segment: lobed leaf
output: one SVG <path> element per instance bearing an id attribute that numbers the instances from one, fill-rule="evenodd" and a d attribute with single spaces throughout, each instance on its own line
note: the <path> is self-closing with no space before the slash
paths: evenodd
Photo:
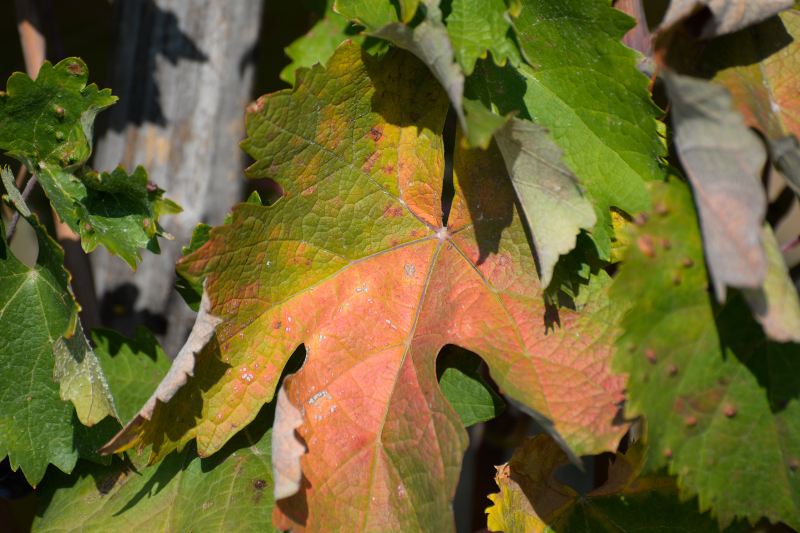
<path id="1" fill-rule="evenodd" d="M 61 398 L 72 400 L 81 420 L 92 424 L 107 416 L 114 416 L 113 400 L 109 397 L 92 352 L 86 346 L 77 322 L 78 307 L 69 288 L 69 275 L 63 266 L 63 251 L 38 222 L 34 216 L 29 221 L 36 231 L 39 247 L 38 259 L 33 267 L 26 266 L 13 255 L 6 242 L 4 228 L 0 238 L 0 374 L 8 378 L 0 391 L 0 456 L 8 456 L 12 469 L 21 468 L 27 480 L 35 487 L 42 478 L 49 463 L 64 471 L 70 472 L 77 461 L 80 442 L 74 435 L 73 406 Z"/>
<path id="2" fill-rule="evenodd" d="M 509 396 L 539 416 L 577 454 L 613 449 L 627 427 L 616 420 L 623 380 L 608 373 L 607 363 L 618 314 L 605 300 L 606 275 L 594 276 L 569 308 L 546 307 L 523 226 L 514 207 L 514 195 L 498 150 L 467 150 L 458 141 L 454 163 L 455 196 L 446 227 L 442 221 L 443 127 L 448 101 L 422 64 L 399 50 L 374 59 L 353 45 L 342 45 L 324 68 L 312 67 L 295 89 L 260 98 L 248 111 L 246 150 L 255 160 L 247 174 L 277 179 L 286 195 L 273 206 L 239 204 L 227 225 L 211 229 L 209 242 L 181 261 L 179 269 L 186 280 L 204 281 L 212 312 L 223 320 L 209 344 L 197 356 L 192 375 L 169 402 L 150 404 L 107 450 L 151 444 L 156 458 L 196 438 L 200 456 L 215 452 L 274 395 L 282 367 L 301 343 L 308 353 L 303 368 L 284 382 L 287 398 L 304 416 L 298 431 L 309 449 L 300 462 L 307 482 L 293 498 L 279 502 L 279 521 L 298 519 L 311 528 L 453 528 L 450 507 L 467 438 L 459 416 L 447 402 L 437 382 L 436 357 L 443 346 L 454 343 L 483 357 L 495 382 Z M 296 502 L 305 502 L 308 516 L 298 516 Z"/>
<path id="3" fill-rule="evenodd" d="M 92 131 L 96 114 L 114 103 L 116 99 L 107 88 L 101 91 L 93 84 L 87 86 L 88 68 L 79 58 L 67 58 L 54 66 L 47 62 L 43 64 L 35 81 L 22 73 L 15 73 L 9 79 L 6 92 L 0 95 L 0 149 L 23 163 L 38 179 L 58 216 L 80 237 L 84 251 L 90 252 L 99 244 L 103 244 L 110 252 L 119 256 L 133 268 L 140 259 L 139 249 L 146 248 L 158 252 L 157 236 L 169 237 L 157 223 L 160 215 L 179 213 L 180 207 L 163 197 L 163 191 L 148 182 L 145 171 L 139 166 L 130 176 L 121 167 L 109 173 L 90 172 L 83 168 L 91 153 Z"/>
<path id="4" fill-rule="evenodd" d="M 800 524 L 800 349 L 797 344 L 779 344 L 767 340 L 739 296 L 732 296 L 724 307 L 718 307 L 706 289 L 707 277 L 699 229 L 688 186 L 675 181 L 654 187 L 654 211 L 632 236 L 632 244 L 612 289 L 612 301 L 631 301 L 631 294 L 637 297 L 622 323 L 625 333 L 619 339 L 615 365 L 628 376 L 626 411 L 627 417 L 643 416 L 647 419 L 650 469 L 666 466 L 676 475 L 683 497 L 698 495 L 701 511 L 711 509 L 725 527 L 737 515 L 754 523 L 761 517 L 797 528 Z"/>
<path id="5" fill-rule="evenodd" d="M 502 66 L 508 61 L 514 66 L 519 66 L 522 60 L 520 52 L 514 39 L 514 30 L 511 13 L 504 0 L 453 0 L 446 21 L 447 30 L 455 55 L 465 74 L 470 75 L 473 71 L 478 58 L 486 58 L 489 51 L 497 65 Z"/>

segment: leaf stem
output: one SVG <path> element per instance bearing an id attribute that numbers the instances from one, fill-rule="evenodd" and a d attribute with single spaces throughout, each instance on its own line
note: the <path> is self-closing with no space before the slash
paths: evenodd
<path id="1" fill-rule="evenodd" d="M 9 243 L 14 233 L 20 217 L 20 211 L 15 211 L 10 222 L 6 238 L 6 241 Z M 27 200 L 37 181 L 35 175 L 32 175 L 26 184 L 21 194 L 23 200 Z"/>

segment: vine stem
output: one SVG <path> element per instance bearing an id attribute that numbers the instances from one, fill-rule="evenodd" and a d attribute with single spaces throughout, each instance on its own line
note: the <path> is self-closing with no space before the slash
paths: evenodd
<path id="1" fill-rule="evenodd" d="M 6 240 L 8 242 L 10 242 L 20 218 L 20 211 L 15 211 L 9 224 Z M 21 194 L 23 200 L 27 200 L 37 181 L 35 175 L 32 175 L 30 179 L 27 182 Z"/>

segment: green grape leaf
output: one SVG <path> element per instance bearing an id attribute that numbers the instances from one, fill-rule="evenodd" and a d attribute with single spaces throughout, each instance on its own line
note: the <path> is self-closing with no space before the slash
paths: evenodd
<path id="1" fill-rule="evenodd" d="M 480 373 L 482 362 L 478 356 L 467 351 L 456 347 L 447 347 L 439 357 L 437 364 L 437 373 L 442 393 L 459 416 L 463 425 L 468 427 L 478 423 L 490 420 L 501 414 L 505 407 L 504 401 L 493 389 Z"/>
<path id="2" fill-rule="evenodd" d="M 358 34 L 358 30 L 348 19 L 337 13 L 327 6 L 321 17 L 307 33 L 294 41 L 283 50 L 292 61 L 280 73 L 280 78 L 291 85 L 295 84 L 295 72 L 300 68 L 307 68 L 319 63 L 323 64 L 330 58 L 337 46 L 345 40 L 350 39 L 359 44 L 363 42 L 363 37 Z"/>
<path id="3" fill-rule="evenodd" d="M 530 229 L 535 247 L 542 284 L 546 287 L 550 282 L 559 256 L 569 252 L 575 248 L 577 236 L 582 229 L 590 230 L 595 224 L 596 218 L 593 206 L 585 196 L 576 176 L 562 163 L 562 151 L 551 139 L 546 129 L 534 123 L 514 118 L 496 134 L 497 143 L 503 155 L 510 176 Z"/>
<path id="4" fill-rule="evenodd" d="M 112 253 L 118 255 L 134 269 L 142 247 L 158 253 L 157 237 L 169 237 L 158 224 L 160 215 L 179 213 L 180 207 L 163 197 L 163 191 L 148 182 L 146 172 L 139 167 L 129 176 L 121 167 L 109 173 L 89 171 L 83 168 L 91 153 L 92 131 L 96 114 L 117 101 L 108 89 L 100 90 L 93 84 L 87 86 L 88 68 L 79 58 L 67 58 L 54 66 L 47 62 L 43 64 L 35 81 L 22 73 L 15 73 L 8 80 L 7 91 L 0 96 L 0 149 L 25 164 L 30 172 L 36 176 L 58 215 L 81 239 L 82 248 L 89 253 L 100 243 Z"/>
<path id="5" fill-rule="evenodd" d="M 71 476 L 54 476 L 44 484 L 41 497 L 47 504 L 35 519 L 32 531 L 41 533 L 79 530 L 85 532 L 128 531 L 197 531 L 226 533 L 232 531 L 279 531 L 268 526 L 274 505 L 270 467 L 270 448 L 272 407 L 266 407 L 260 416 L 213 457 L 201 459 L 192 448 L 166 458 L 162 463 L 135 470 L 130 463 L 116 459 L 110 468 L 82 462 Z M 141 357 L 129 367 L 135 368 Z"/>
<path id="6" fill-rule="evenodd" d="M 43 64 L 35 81 L 22 72 L 14 73 L 8 80 L 6 90 L 0 97 L 0 148 L 26 165 L 30 171 L 38 171 L 40 162 L 51 163 L 64 168 L 74 169 L 83 165 L 90 157 L 93 125 L 96 114 L 114 104 L 117 99 L 109 89 L 100 90 L 93 84 L 87 86 L 88 68 L 79 58 L 67 58 L 54 66 L 47 62 Z"/>
<path id="7" fill-rule="evenodd" d="M 723 308 L 718 306 L 707 289 L 707 276 L 700 233 L 689 188 L 676 180 L 653 187 L 654 210 L 631 236 L 632 243 L 612 289 L 612 300 L 634 302 L 623 322 L 624 334 L 619 338 L 615 367 L 628 375 L 626 413 L 629 417 L 643 416 L 647 419 L 649 449 L 648 463 L 651 468 L 667 467 L 676 475 L 683 497 L 698 495 L 701 511 L 711 509 L 725 527 L 737 515 L 754 522 L 763 516 L 773 522 L 781 521 L 797 529 L 800 523 L 800 345 L 769 342 L 738 294 L 733 294 Z"/>
<path id="8" fill-rule="evenodd" d="M 146 171 L 139 165 L 130 176 L 121 166 L 109 173 L 85 172 L 79 179 L 55 165 L 47 164 L 40 167 L 37 177 L 59 215 L 81 238 L 83 251 L 92 252 L 100 243 L 110 252 L 120 257 L 134 269 L 141 258 L 139 250 L 145 248 L 158 254 L 158 237 L 173 238 L 157 223 L 161 215 L 179 213 L 182 209 L 173 202 L 163 197 L 164 191 L 148 182 Z"/>
<path id="9" fill-rule="evenodd" d="M 451 10 L 445 21 L 450 39 L 455 55 L 465 74 L 469 75 L 473 72 L 477 59 L 486 57 L 488 52 L 491 52 L 493 60 L 502 67 L 508 60 L 514 66 L 518 66 L 521 61 L 520 52 L 514 40 L 514 32 L 511 15 L 504 0 L 452 0 Z"/>
<path id="10" fill-rule="evenodd" d="M 245 149 L 255 160 L 247 175 L 277 179 L 286 194 L 272 206 L 240 204 L 227 225 L 211 229 L 209 241 L 179 263 L 185 278 L 203 281 L 211 312 L 222 320 L 206 347 L 196 355 L 193 366 L 177 359 L 175 365 L 189 377 L 175 393 L 174 383 L 161 382 L 173 396 L 157 395 L 105 449 L 113 452 L 137 445 L 152 446 L 155 459 L 196 439 L 200 456 L 215 452 L 273 398 L 283 366 L 300 343 L 307 349 L 305 364 L 283 384 L 287 399 L 304 417 L 298 432 L 309 448 L 299 461 L 309 484 L 292 497 L 308 505 L 307 526 L 337 530 L 356 523 L 379 529 L 426 527 L 445 531 L 454 527 L 450 507 L 467 438 L 461 419 L 442 393 L 436 376 L 436 357 L 445 345 L 457 345 L 483 357 L 498 388 L 525 408 L 539 414 L 545 426 L 577 455 L 615 448 L 628 426 L 618 417 L 623 381 L 607 372 L 619 311 L 607 302 L 608 275 L 598 271 L 568 306 L 559 308 L 546 303 L 524 227 L 515 208 L 514 193 L 499 150 L 468 149 L 457 136 L 453 170 L 455 193 L 445 227 L 442 206 L 444 147 L 442 134 L 449 101 L 423 63 L 400 49 L 375 58 L 353 45 L 342 45 L 326 65 L 306 71 L 297 87 L 260 98 L 248 113 Z"/>
<path id="11" fill-rule="evenodd" d="M 36 232 L 40 249 L 36 265 L 30 268 L 18 260 L 9 249 L 3 229 L 0 239 L 0 375 L 7 377 L 0 391 L 0 457 L 8 456 L 12 469 L 21 468 L 27 480 L 33 485 L 39 484 L 49 463 L 66 472 L 71 471 L 79 457 L 74 436 L 73 405 L 61 399 L 61 394 L 73 401 L 83 420 L 96 421 L 104 414 L 113 414 L 113 402 L 105 397 L 103 384 L 91 382 L 98 378 L 91 351 L 70 351 L 80 344 L 82 333 L 77 325 L 78 307 L 69 288 L 69 275 L 63 266 L 63 251 L 34 217 L 29 220 Z M 77 339 L 63 343 L 62 337 Z M 63 380 L 60 387 L 53 377 Z"/>
<path id="12" fill-rule="evenodd" d="M 132 419 L 138 410 L 146 401 L 169 370 L 170 362 L 151 332 L 143 327 L 139 327 L 134 338 L 129 339 L 114 331 L 103 329 L 96 329 L 91 332 L 95 346 L 94 350 L 108 383 L 109 388 L 114 399 L 121 419 L 125 421 Z"/>
<path id="13" fill-rule="evenodd" d="M 597 222 L 591 234 L 603 259 L 610 259 L 613 234 L 611 212 L 612 206 L 633 215 L 649 206 L 645 182 L 664 177 L 664 169 L 659 159 L 665 155 L 665 147 L 659 135 L 658 109 L 650 99 L 647 80 L 637 69 L 637 54 L 620 43 L 620 39 L 633 24 L 633 20 L 610 6 L 606 0 L 567 0 L 556 2 L 541 0 L 525 0 L 514 24 L 521 49 L 531 63 L 518 69 L 500 68 L 485 60 L 479 62 L 473 75 L 467 80 L 465 94 L 502 114 L 515 113 L 522 119 L 529 119 L 548 130 L 553 140 L 564 152 L 563 162 L 579 179 L 595 209 Z"/>
<path id="14" fill-rule="evenodd" d="M 108 416 L 119 419 L 116 408 L 105 376 L 96 355 L 89 345 L 79 321 L 70 337 L 60 336 L 53 345 L 54 363 L 53 377 L 59 384 L 62 399 L 71 401 L 75 407 L 78 418 L 83 425 L 93 426 Z"/>
<path id="15" fill-rule="evenodd" d="M 639 442 L 625 453 L 616 453 L 609 467 L 606 482 L 585 494 L 580 494 L 559 479 L 558 469 L 569 464 L 568 457 L 551 438 L 541 434 L 525 440 L 515 451 L 510 461 L 498 467 L 495 479 L 500 491 L 488 496 L 493 503 L 487 510 L 488 530 L 501 532 L 586 531 L 610 531 L 627 532 L 657 530 L 681 532 L 690 531 L 715 531 L 719 528 L 709 513 L 698 513 L 695 501 L 680 501 L 674 480 L 665 475 L 639 476 L 642 466 L 643 447 Z M 744 524 L 738 523 L 733 530 L 748 531 Z"/>

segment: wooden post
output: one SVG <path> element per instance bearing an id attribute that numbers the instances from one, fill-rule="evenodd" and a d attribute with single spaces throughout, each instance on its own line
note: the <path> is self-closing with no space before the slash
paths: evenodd
<path id="1" fill-rule="evenodd" d="M 183 214 L 163 218 L 164 229 L 176 237 L 173 242 L 162 241 L 160 256 L 145 252 L 143 261 L 135 275 L 125 263 L 100 251 L 91 255 L 104 323 L 131 336 L 138 324 L 147 325 L 159 335 L 168 354 L 174 355 L 184 340 L 195 317 L 173 289 L 175 263 L 198 221 L 217 225 L 241 197 L 244 183 L 242 171 L 244 158 L 237 143 L 244 137 L 244 108 L 250 99 L 254 70 L 254 52 L 259 34 L 263 0 L 118 0 L 115 4 L 118 41 L 111 73 L 113 91 L 121 100 L 107 112 L 109 123 L 97 146 L 93 165 L 99 170 L 109 170 L 120 164 L 130 171 L 139 163 L 149 171 L 150 180 L 166 190 L 166 195 L 183 206 Z"/>

